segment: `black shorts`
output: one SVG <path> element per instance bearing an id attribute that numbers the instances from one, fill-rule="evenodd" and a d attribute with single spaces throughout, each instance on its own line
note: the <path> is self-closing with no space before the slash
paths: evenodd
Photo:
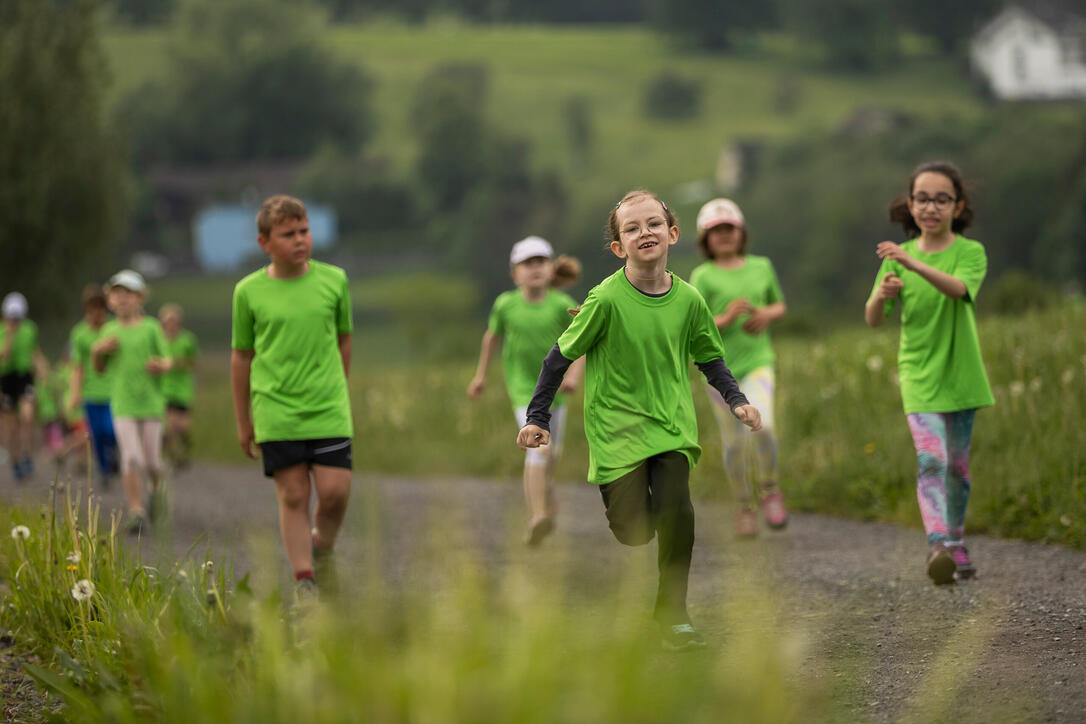
<path id="1" fill-rule="evenodd" d="M 167 401 L 166 406 L 167 410 L 176 412 L 185 413 L 189 412 L 189 405 L 178 402 L 172 401 Z"/>
<path id="2" fill-rule="evenodd" d="M 271 478 L 276 471 L 304 463 L 308 465 L 321 465 L 348 469 L 352 469 L 352 440 L 347 437 L 330 438 L 290 441 L 269 441 L 260 443 L 265 475 Z"/>
<path id="3" fill-rule="evenodd" d="M 0 409 L 7 410 L 14 410 L 20 401 L 25 397 L 33 398 L 34 392 L 33 382 L 34 378 L 31 372 L 22 373 L 18 372 L 11 372 L 0 376 Z"/>

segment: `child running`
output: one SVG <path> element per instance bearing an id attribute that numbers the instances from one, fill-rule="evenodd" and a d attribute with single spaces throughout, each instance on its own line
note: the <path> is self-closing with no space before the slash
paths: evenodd
<path id="1" fill-rule="evenodd" d="M 547 355 L 517 443 L 523 450 L 549 444 L 550 406 L 564 374 L 574 360 L 586 354 L 585 430 L 590 452 L 588 482 L 599 485 L 610 528 L 621 544 L 644 545 L 657 535 L 659 579 L 654 617 L 662 629 L 664 647 L 675 650 L 705 647 L 705 642 L 691 624 L 685 605 L 694 534 L 694 513 L 688 486 L 689 473 L 701 453 L 688 371 L 691 358 L 740 420 L 754 431 L 761 427 L 759 410 L 749 404 L 724 362 L 721 337 L 700 293 L 667 270 L 668 249 L 678 241 L 680 231 L 676 217 L 656 195 L 642 189 L 628 192 L 609 214 L 610 248 L 626 265 L 592 289 L 574 320 Z"/>
<path id="2" fill-rule="evenodd" d="M 988 266 L 984 246 L 960 235 L 971 224 L 974 214 L 959 169 L 946 161 L 919 165 L 909 178 L 907 195 L 897 198 L 889 208 L 890 221 L 901 225 L 910 240 L 900 245 L 886 240 L 875 247 L 882 262 L 865 309 L 865 320 L 872 328 L 880 325 L 899 299 L 902 313 L 898 368 L 903 406 L 918 458 L 918 500 L 929 546 L 927 573 L 935 584 L 947 584 L 976 575 L 964 543 L 964 521 L 970 489 L 969 452 L 975 409 L 995 404 L 982 360 L 975 320 L 975 300 Z"/>
<path id="3" fill-rule="evenodd" d="M 35 409 L 34 368 L 41 365 L 37 328 L 34 322 L 27 318 L 28 306 L 26 298 L 20 292 L 11 292 L 4 297 L 2 304 L 3 325 L 0 329 L 0 418 L 7 433 L 5 442 L 12 464 L 13 477 L 17 483 L 27 480 L 33 473 L 33 460 L 32 455 L 35 427 Z"/>
<path id="4" fill-rule="evenodd" d="M 172 369 L 164 375 L 162 381 L 162 390 L 166 400 L 166 427 L 163 444 L 165 453 L 176 468 L 183 469 L 189 464 L 191 445 L 190 429 L 191 425 L 191 407 L 194 394 L 194 369 L 199 352 L 196 336 L 190 331 L 183 328 L 183 310 L 179 305 L 170 303 L 162 306 L 159 311 L 159 319 L 166 337 L 169 355 L 173 361 Z"/>
<path id="5" fill-rule="evenodd" d="M 112 376 L 110 399 L 114 427 L 119 445 L 121 472 L 128 513 L 125 529 L 132 535 L 142 534 L 149 523 L 160 523 L 166 512 L 166 502 L 161 479 L 161 430 L 166 401 L 160 390 L 160 376 L 170 369 L 171 362 L 162 328 L 155 318 L 143 315 L 143 306 L 149 290 L 140 273 L 126 269 L 115 274 L 106 285 L 108 302 L 116 317 L 101 327 L 99 339 L 91 346 L 95 369 L 100 372 L 109 369 Z M 145 476 L 151 485 L 148 503 L 144 504 Z"/>
<path id="6" fill-rule="evenodd" d="M 330 556 L 346 511 L 351 482 L 353 428 L 347 380 L 351 348 L 352 313 L 347 276 L 343 269 L 311 259 L 312 239 L 305 205 L 293 197 L 278 195 L 264 201 L 257 216 L 258 242 L 271 263 L 240 280 L 234 289 L 231 376 L 239 444 L 246 455 L 256 459 L 259 445 L 265 475 L 274 479 L 278 501 L 281 537 L 301 598 L 315 593 L 314 556 L 331 579 Z M 317 505 L 311 523 L 310 506 L 311 485 L 316 489 Z"/>
<path id="7" fill-rule="evenodd" d="M 110 367 L 100 374 L 94 367 L 92 349 L 109 317 L 107 298 L 101 284 L 90 283 L 85 286 L 82 296 L 84 319 L 74 326 L 69 336 L 72 371 L 68 401 L 68 417 L 77 417 L 77 411 L 81 404 L 98 465 L 100 485 L 105 489 L 109 488 L 115 475 L 119 472 L 119 458 L 110 405 L 110 398 L 112 391 L 112 376 Z"/>
<path id="8" fill-rule="evenodd" d="M 703 296 L 719 330 L 727 353 L 729 366 L 747 397 L 762 415 L 762 430 L 751 435 L 744 434 L 743 424 L 736 420 L 718 391 L 710 385 L 707 389 L 721 434 L 724 466 L 732 482 L 734 498 L 738 504 L 734 533 L 741 537 L 755 537 L 759 530 L 757 510 L 759 501 L 763 516 L 769 528 L 782 529 L 787 525 L 788 516 L 777 480 L 778 443 L 774 433 L 775 356 L 768 332 L 769 325 L 785 315 L 786 306 L 774 268 L 768 258 L 748 254 L 749 236 L 742 210 L 730 199 L 719 198 L 708 202 L 700 210 L 697 219 L 697 247 L 708 260 L 693 270 L 689 281 Z"/>
<path id="9" fill-rule="evenodd" d="M 517 287 L 498 296 L 493 305 L 482 341 L 477 371 L 468 388 L 468 397 L 476 400 L 484 390 L 487 370 L 498 345 L 502 347 L 503 369 L 507 389 L 519 430 L 526 424 L 527 407 L 532 395 L 542 360 L 572 320 L 570 312 L 577 304 L 571 296 L 552 288 L 559 278 L 570 284 L 579 276 L 579 264 L 567 256 L 555 262 L 553 249 L 547 241 L 537 236 L 530 236 L 514 244 L 510 256 L 511 276 Z M 553 530 L 557 511 L 553 485 L 553 471 L 559 457 L 566 410 L 563 393 L 575 390 L 583 366 L 583 362 L 566 374 L 553 405 L 550 423 L 550 446 L 526 450 L 523 475 L 524 494 L 530 518 L 526 540 L 527 545 L 537 545 Z"/>

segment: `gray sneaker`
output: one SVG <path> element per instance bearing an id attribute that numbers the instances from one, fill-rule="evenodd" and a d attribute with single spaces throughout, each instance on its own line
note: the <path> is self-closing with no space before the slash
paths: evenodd
<path id="1" fill-rule="evenodd" d="M 685 623 L 664 627 L 662 641 L 663 648 L 670 651 L 688 651 L 707 648 L 707 643 L 690 623 Z"/>

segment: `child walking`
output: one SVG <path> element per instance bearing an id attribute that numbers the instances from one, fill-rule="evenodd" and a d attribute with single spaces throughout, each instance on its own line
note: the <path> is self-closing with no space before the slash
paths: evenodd
<path id="1" fill-rule="evenodd" d="M 171 368 L 171 361 L 162 329 L 156 318 L 143 315 L 143 308 L 148 292 L 147 284 L 138 272 L 126 269 L 115 274 L 106 285 L 108 303 L 116 317 L 101 327 L 99 339 L 91 346 L 95 369 L 101 373 L 108 368 L 113 378 L 110 400 L 114 428 L 119 446 L 122 481 L 128 509 L 127 531 L 135 536 L 141 534 L 149 523 L 158 523 L 165 515 L 166 502 L 161 479 L 161 430 L 166 401 L 160 390 L 160 377 Z M 145 477 L 150 485 L 149 501 L 144 505 Z"/>
<path id="2" fill-rule="evenodd" d="M 278 502 L 281 537 L 301 596 L 315 592 L 314 556 L 332 578 L 327 564 L 347 508 L 351 481 L 353 427 L 347 381 L 350 362 L 352 314 L 347 277 L 343 269 L 311 259 L 312 241 L 305 205 L 293 197 L 278 195 L 265 200 L 257 215 L 258 242 L 271 263 L 237 282 L 233 297 L 231 378 L 239 444 L 246 455 L 255 459 L 262 454 L 265 475 L 274 479 Z M 310 486 L 316 489 L 317 506 L 310 521 Z"/>
<path id="3" fill-rule="evenodd" d="M 510 257 L 511 276 L 517 287 L 498 296 L 493 305 L 482 341 L 480 355 L 476 372 L 468 387 L 468 398 L 477 399 L 484 389 L 487 369 L 498 347 L 502 347 L 503 369 L 507 389 L 519 429 L 525 425 L 528 404 L 532 396 L 541 362 L 573 318 L 569 312 L 577 305 L 572 297 L 553 288 L 559 280 L 566 284 L 572 284 L 579 275 L 580 265 L 568 256 L 555 260 L 552 246 L 539 236 L 530 236 L 514 244 Z M 559 457 L 566 410 L 563 393 L 575 390 L 583 366 L 582 362 L 565 376 L 554 402 L 550 424 L 550 446 L 526 450 L 523 475 L 524 494 L 530 518 L 526 540 L 527 545 L 537 545 L 553 530 L 557 511 L 553 485 L 553 471 Z"/>
<path id="4" fill-rule="evenodd" d="M 592 289 L 576 317 L 546 357 L 517 443 L 523 450 L 549 444 L 550 406 L 564 374 L 575 359 L 586 355 L 585 429 L 590 451 L 588 482 L 599 485 L 610 528 L 621 544 L 644 545 L 657 535 L 659 579 L 654 615 L 662 630 L 664 647 L 676 650 L 704 647 L 706 643 L 690 623 L 685 602 L 694 536 L 694 513 L 689 492 L 689 473 L 701 453 L 688 371 L 691 358 L 741 421 L 753 430 L 761 429 L 760 412 L 747 401 L 724 362 L 721 337 L 700 293 L 667 270 L 668 249 L 680 238 L 677 218 L 655 194 L 642 189 L 628 192 L 609 214 L 610 249 L 625 265 Z"/>
<path id="5" fill-rule="evenodd" d="M 766 523 L 772 529 L 783 529 L 787 524 L 788 516 L 778 484 L 778 443 L 774 431 L 775 356 L 768 332 L 769 325 L 784 316 L 787 309 L 773 265 L 767 257 L 748 254 L 749 236 L 743 213 L 735 202 L 723 197 L 708 202 L 700 209 L 697 219 L 697 247 L 708 260 L 692 270 L 690 282 L 704 297 L 727 350 L 729 366 L 747 397 L 762 415 L 762 429 L 751 435 L 745 434 L 742 423 L 735 419 L 719 392 L 710 385 L 707 390 L 721 434 L 724 466 L 732 482 L 734 498 L 738 504 L 734 533 L 741 537 L 755 537 L 759 530 L 757 510 L 759 503 Z"/>
<path id="6" fill-rule="evenodd" d="M 3 325 L 0 329 L 0 415 L 6 435 L 5 441 L 12 464 L 12 473 L 16 482 L 23 482 L 33 474 L 33 460 L 32 455 L 35 426 L 35 367 L 40 367 L 43 358 L 38 347 L 38 335 L 35 323 L 27 318 L 28 306 L 26 298 L 20 292 L 11 292 L 4 297 L 2 304 Z"/>
<path id="7" fill-rule="evenodd" d="M 162 390 L 166 400 L 166 427 L 163 444 L 165 452 L 176 468 L 182 469 L 188 466 L 191 449 L 191 407 L 195 389 L 194 370 L 199 351 L 196 336 L 190 331 L 183 328 L 183 310 L 179 305 L 170 303 L 162 306 L 159 311 L 159 319 L 166 337 L 169 354 L 173 362 L 172 369 L 163 376 Z"/>
<path id="8" fill-rule="evenodd" d="M 74 416 L 81 404 L 98 465 L 100 485 L 104 488 L 109 488 L 115 475 L 119 472 L 119 457 L 110 404 L 113 383 L 111 369 L 107 366 L 106 370 L 100 373 L 95 369 L 92 350 L 109 318 L 107 297 L 101 284 L 90 283 L 85 286 L 82 295 L 84 318 L 72 328 L 69 337 L 72 371 L 68 400 L 69 416 Z"/>
<path id="9" fill-rule="evenodd" d="M 898 300 L 902 310 L 898 371 L 904 409 L 918 458 L 918 500 L 929 546 L 926 572 L 936 585 L 973 577 L 976 571 L 964 543 L 964 521 L 970 489 L 969 453 L 975 410 L 994 404 L 982 359 L 975 320 L 975 300 L 988 268 L 984 246 L 960 235 L 971 223 L 974 215 L 960 171 L 947 161 L 919 165 L 909 178 L 907 194 L 892 202 L 889 213 L 891 221 L 902 226 L 910 240 L 900 245 L 886 240 L 875 247 L 882 262 L 865 309 L 865 320 L 872 328 L 880 325 Z"/>

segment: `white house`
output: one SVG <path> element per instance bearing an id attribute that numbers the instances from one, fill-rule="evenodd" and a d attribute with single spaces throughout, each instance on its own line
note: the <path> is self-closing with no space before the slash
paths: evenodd
<path id="1" fill-rule="evenodd" d="M 976 33 L 972 41 L 971 59 L 974 68 L 986 78 L 995 96 L 1003 100 L 1052 100 L 1086 98 L 1086 17 L 1066 4 L 1049 0 L 1034 0 L 1011 3 Z"/>

